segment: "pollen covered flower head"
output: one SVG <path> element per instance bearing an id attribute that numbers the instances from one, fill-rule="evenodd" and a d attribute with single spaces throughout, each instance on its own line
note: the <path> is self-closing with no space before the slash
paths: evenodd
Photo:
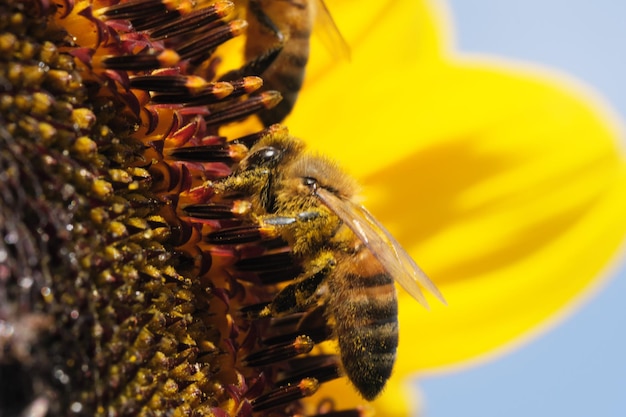
<path id="1" fill-rule="evenodd" d="M 270 409 L 282 416 L 298 413 L 298 399 L 315 391 L 322 378 L 309 377 L 311 364 L 274 366 L 313 348 L 309 337 L 269 341 L 272 333 L 289 333 L 293 323 L 276 323 L 267 331 L 252 318 L 261 303 L 271 299 L 276 283 L 297 275 L 299 267 L 277 235 L 268 245 L 227 244 L 216 233 L 250 220 L 250 204 L 244 199 L 214 199 L 214 182 L 226 177 L 256 142 L 267 136 L 287 134 L 279 127 L 228 139 L 218 134 L 221 126 L 277 104 L 281 95 L 276 91 L 257 92 L 263 83 L 259 77 L 242 75 L 226 81 L 217 81 L 215 48 L 244 31 L 247 22 L 237 19 L 232 2 L 134 1 L 1 2 L 0 6 L 2 138 L 2 230 L 3 276 L 0 287 L 2 323 L 8 329 L 2 337 L 2 412 L 47 415 L 248 415 Z M 313 358 L 330 379 L 339 377 L 334 355 Z M 276 257 L 265 256 L 273 248 Z M 7 380 L 20 381 L 11 387 Z"/>
<path id="2" fill-rule="evenodd" d="M 594 100 L 572 85 L 521 68 L 454 55 L 441 12 L 429 2 L 359 3 L 344 1 L 328 6 L 350 49 L 350 60 L 330 64 L 314 42 L 307 82 L 287 123 L 291 132 L 344 164 L 365 186 L 367 203 L 444 292 L 448 307 L 432 302 L 430 313 L 400 290 L 400 342 L 395 372 L 379 400 L 368 406 L 347 379 L 333 345 L 333 318 L 310 305 L 321 282 L 342 258 L 327 252 L 313 258 L 296 244 L 308 242 L 315 230 L 289 226 L 304 221 L 319 225 L 320 241 L 339 225 L 326 209 L 311 210 L 311 199 L 300 200 L 297 213 L 276 202 L 268 184 L 286 184 L 279 155 L 303 151 L 284 127 L 253 128 L 247 118 L 278 105 L 280 93 L 263 86 L 257 62 L 228 45 L 245 41 L 245 29 L 259 17 L 245 14 L 249 3 L 167 1 L 161 0 L 20 2 L 5 0 L 0 5 L 2 181 L 2 253 L 8 254 L 0 287 L 0 318 L 11 330 L 0 337 L 2 373 L 19 382 L 16 395 L 2 384 L 2 411 L 57 415 L 360 415 L 373 406 L 380 415 L 406 415 L 407 399 L 400 383 L 409 372 L 441 369 L 483 357 L 528 333 L 588 290 L 623 238 L 621 186 L 624 180 L 623 154 L 615 144 L 618 130 Z M 322 186 L 309 177 L 306 186 L 315 192 Z"/>

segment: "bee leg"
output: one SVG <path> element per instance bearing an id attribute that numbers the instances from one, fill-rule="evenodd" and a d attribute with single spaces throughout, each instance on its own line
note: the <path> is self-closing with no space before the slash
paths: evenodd
<path id="1" fill-rule="evenodd" d="M 316 302 L 314 295 L 325 275 L 319 273 L 303 278 L 295 283 L 289 285 L 279 292 L 269 305 L 264 308 L 259 315 L 262 317 L 274 317 L 298 311 L 304 311 Z"/>
<path id="2" fill-rule="evenodd" d="M 220 78 L 221 81 L 231 81 L 248 76 L 258 76 L 266 71 L 274 62 L 280 54 L 283 49 L 285 41 L 284 35 L 268 15 L 263 10 L 259 0 L 250 0 L 248 8 L 249 12 L 253 14 L 258 23 L 275 37 L 277 42 L 276 45 L 269 48 L 263 53 L 253 59 L 240 68 L 229 72 Z"/>
<path id="3" fill-rule="evenodd" d="M 263 73 L 272 65 L 283 49 L 282 45 L 272 48 L 258 57 L 248 62 L 238 69 L 230 71 L 220 77 L 219 81 L 233 81 L 250 76 L 258 76 Z"/>
<path id="4" fill-rule="evenodd" d="M 319 305 L 310 311 L 309 311 L 301 318 L 297 324 L 297 331 L 301 333 L 310 336 L 317 344 L 327 339 L 332 335 L 332 330 L 329 326 L 327 318 L 326 307 L 325 305 Z"/>
<path id="5" fill-rule="evenodd" d="M 317 303 L 319 297 L 316 294 L 321 284 L 331 271 L 334 265 L 334 259 L 331 254 L 324 253 L 319 257 L 318 262 L 326 264 L 312 273 L 306 273 L 291 284 L 282 289 L 275 297 L 270 304 L 263 309 L 260 314 L 261 317 L 274 317 L 299 311 L 305 311 Z"/>
<path id="6" fill-rule="evenodd" d="M 255 17 L 260 24 L 271 32 L 277 39 L 280 44 L 284 44 L 284 36 L 280 30 L 275 24 L 272 20 L 264 11 L 259 0 L 249 0 L 249 10 Z"/>
<path id="7" fill-rule="evenodd" d="M 225 197 L 232 195 L 244 194 L 249 195 L 258 193 L 259 184 L 266 184 L 268 181 L 268 175 L 267 170 L 259 169 L 252 169 L 237 173 L 236 175 L 231 175 L 209 184 L 215 193 Z"/>
<path id="8" fill-rule="evenodd" d="M 263 223 L 267 225 L 280 226 L 284 226 L 291 225 L 299 221 L 304 222 L 308 222 L 317 220 L 321 220 L 324 216 L 318 211 L 307 211 L 305 212 L 301 212 L 294 216 L 265 216 L 262 220 Z"/>

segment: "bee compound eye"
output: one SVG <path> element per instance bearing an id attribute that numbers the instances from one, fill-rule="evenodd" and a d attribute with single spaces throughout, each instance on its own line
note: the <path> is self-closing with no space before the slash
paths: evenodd
<path id="1" fill-rule="evenodd" d="M 247 159 L 248 166 L 254 167 L 270 165 L 274 163 L 278 162 L 281 156 L 281 152 L 277 149 L 273 147 L 267 147 L 259 150 L 249 155 Z"/>
<path id="2" fill-rule="evenodd" d="M 316 179 L 312 177 L 303 177 L 302 180 L 302 184 L 309 189 L 312 194 L 316 194 L 317 192 L 318 187 L 318 183 Z"/>
<path id="3" fill-rule="evenodd" d="M 315 178 L 309 177 L 303 177 L 303 185 L 304 185 L 311 188 L 316 188 L 317 184 L 317 180 Z"/>

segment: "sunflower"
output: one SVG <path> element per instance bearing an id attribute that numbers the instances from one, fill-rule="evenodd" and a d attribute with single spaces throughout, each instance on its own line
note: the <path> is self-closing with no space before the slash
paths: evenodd
<path id="1" fill-rule="evenodd" d="M 21 2 L 4 0 L 0 4 L 2 209 L 0 217 L 2 267 L 1 306 L 0 408 L 16 415 L 27 409 L 34 415 L 360 415 L 363 401 L 343 377 L 338 357 L 322 342 L 330 336 L 326 325 L 295 323 L 292 315 L 269 322 L 257 316 L 281 285 L 300 273 L 302 267 L 278 238 L 259 245 L 257 235 L 233 235 L 251 209 L 246 199 L 216 199 L 213 183 L 227 177 L 255 142 L 286 134 L 279 126 L 263 129 L 248 117 L 278 104 L 279 93 L 261 89 L 262 80 L 241 68 L 241 53 L 227 46 L 246 29 L 247 22 L 236 17 L 248 3 L 166 1 L 162 0 Z M 626 226 L 621 220 L 624 159 L 615 142 L 619 130 L 598 102 L 579 87 L 543 73 L 453 54 L 440 9 L 420 2 L 356 3 L 345 1 L 332 12 L 351 49 L 351 59 L 336 65 L 314 46 L 306 85 L 287 126 L 314 147 L 341 159 L 366 186 L 369 205 L 432 276 L 449 301 L 449 307 L 434 304 L 430 313 L 417 308 L 414 301 L 401 294 L 401 340 L 395 372 L 381 398 L 372 405 L 384 416 L 407 413 L 401 382 L 408 373 L 456 366 L 506 348 L 587 293 L 620 245 Z M 223 245 L 225 235 L 238 245 Z"/>

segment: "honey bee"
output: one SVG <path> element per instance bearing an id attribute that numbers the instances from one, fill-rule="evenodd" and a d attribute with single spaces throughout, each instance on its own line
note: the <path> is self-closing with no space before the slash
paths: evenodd
<path id="1" fill-rule="evenodd" d="M 372 400 L 380 394 L 392 372 L 398 341 L 397 301 L 394 280 L 423 305 L 427 305 L 419 285 L 423 286 L 445 303 L 438 289 L 387 230 L 357 201 L 355 181 L 349 177 L 334 163 L 323 157 L 306 153 L 303 142 L 289 135 L 284 128 L 273 126 L 270 133 L 257 142 L 230 176 L 213 184 L 217 195 L 248 195 L 255 223 L 263 230 L 275 230 L 289 245 L 294 255 L 302 263 L 304 272 L 280 291 L 261 313 L 262 316 L 275 317 L 299 311 L 309 311 L 320 304 L 338 342 L 343 371 L 365 400 Z"/>
<path id="2" fill-rule="evenodd" d="M 347 57 L 349 49 L 322 0 L 248 0 L 247 10 L 248 32 L 245 48 L 245 58 L 249 63 L 236 75 L 258 75 L 264 79 L 264 90 L 278 90 L 284 98 L 277 106 L 259 113 L 259 117 L 266 127 L 281 122 L 293 109 L 304 80 L 305 70 L 309 59 L 310 39 L 316 21 L 322 27 L 318 31 L 331 51 Z"/>

